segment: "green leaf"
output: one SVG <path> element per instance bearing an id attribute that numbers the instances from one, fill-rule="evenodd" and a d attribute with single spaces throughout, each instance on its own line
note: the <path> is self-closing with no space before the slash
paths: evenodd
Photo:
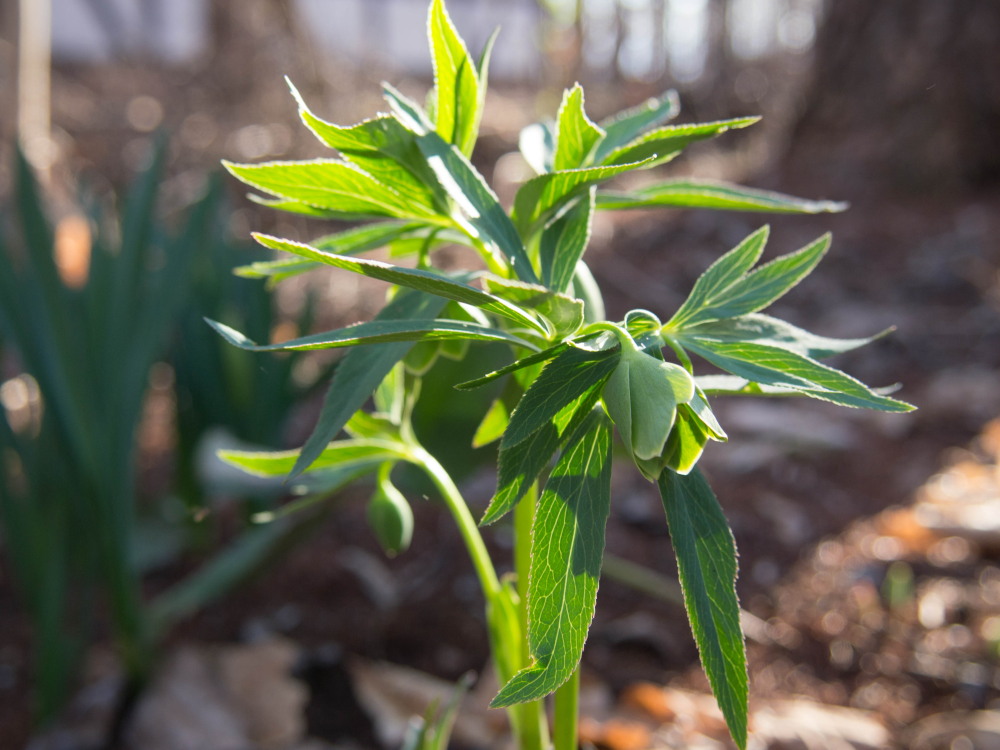
<path id="1" fill-rule="evenodd" d="M 597 194 L 597 209 L 615 210 L 657 207 L 675 207 L 704 208 L 720 210 L 758 211 L 777 213 L 810 214 L 844 211 L 847 207 L 846 203 L 821 200 L 817 201 L 806 200 L 770 191 L 759 190 L 716 181 L 689 179 L 677 179 L 642 188 L 630 193 L 608 192 Z"/>
<path id="2" fill-rule="evenodd" d="M 661 164 L 672 159 L 691 143 L 715 137 L 733 129 L 745 128 L 759 121 L 760 117 L 748 117 L 705 123 L 662 127 L 647 133 L 608 154 L 600 163 L 610 165 L 642 161 L 655 156 L 654 160 L 646 164 L 647 168 Z"/>
<path id="3" fill-rule="evenodd" d="M 464 155 L 470 155 L 476 140 L 481 114 L 481 95 L 478 74 L 466 47 L 449 16 L 442 0 L 432 0 L 428 17 L 428 30 L 435 81 L 433 110 L 436 120 L 436 131 L 444 141 L 454 144 Z"/>
<path id="4" fill-rule="evenodd" d="M 366 213 L 362 213 L 322 208 L 298 201 L 279 198 L 270 198 L 250 193 L 246 195 L 247 199 L 256 204 L 269 209 L 315 218 L 348 221 L 358 221 L 377 218 Z"/>
<path id="5" fill-rule="evenodd" d="M 313 241 L 311 245 L 317 249 L 328 251 L 343 255 L 352 255 L 382 247 L 400 238 L 425 236 L 435 230 L 421 223 L 388 221 L 370 224 L 327 235 Z M 277 281 L 320 266 L 319 262 L 299 259 L 282 259 L 270 261 L 261 261 L 234 269 L 237 275 L 248 278 L 272 278 Z"/>
<path id="6" fill-rule="evenodd" d="M 675 117 L 680 111 L 679 99 L 675 91 L 671 90 L 659 96 L 650 98 L 636 107 L 623 111 L 600 123 L 606 134 L 595 152 L 594 161 L 600 163 L 612 152 L 631 141 L 644 131 L 661 124 Z"/>
<path id="7" fill-rule="evenodd" d="M 224 166 L 235 176 L 245 183 L 279 197 L 321 209 L 328 209 L 358 217 L 436 218 L 436 212 L 409 199 L 346 162 L 334 160 L 314 160 L 297 162 L 273 162 L 249 165 L 240 165 L 223 161 Z"/>
<path id="8" fill-rule="evenodd" d="M 558 171 L 583 167 L 589 163 L 592 151 L 605 135 L 604 131 L 595 125 L 587 116 L 584 110 L 584 95 L 582 87 L 577 83 L 573 88 L 565 91 L 556 119 L 556 145 L 553 161 L 554 169 Z"/>
<path id="9" fill-rule="evenodd" d="M 340 152 L 344 158 L 383 184 L 389 186 L 409 200 L 434 212 L 440 211 L 444 204 L 436 179 L 429 169 L 416 144 L 414 135 L 393 117 L 384 115 L 347 127 L 339 126 L 321 119 L 312 113 L 295 87 L 285 78 L 297 103 L 300 117 L 306 125 L 324 144 Z"/>
<path id="10" fill-rule="evenodd" d="M 471 305 L 501 316 L 544 335 L 548 335 L 546 328 L 531 315 L 508 302 L 471 286 L 447 278 L 431 271 L 397 266 L 376 260 L 350 257 L 322 251 L 305 244 L 255 233 L 254 238 L 263 245 L 272 249 L 288 252 L 338 268 L 373 278 Z"/>
<path id="11" fill-rule="evenodd" d="M 576 399 L 563 407 L 554 417 L 524 440 L 512 447 L 501 446 L 499 451 L 497 473 L 497 490 L 479 524 L 486 525 L 493 523 L 515 507 L 528 491 L 563 443 L 574 435 L 579 427 L 586 419 L 597 402 L 606 379 L 607 375 L 598 381 Z"/>
<path id="12" fill-rule="evenodd" d="M 361 463 L 374 464 L 405 457 L 405 446 L 391 441 L 372 439 L 352 439 L 334 442 L 327 445 L 310 465 L 310 471 L 317 471 Z M 273 477 L 284 476 L 293 470 L 299 458 L 300 450 L 284 451 L 220 451 L 218 455 L 220 459 L 250 474 L 263 477 Z"/>
<path id="13" fill-rule="evenodd" d="M 487 384 L 509 373 L 543 362 L 550 360 L 570 347 L 569 343 L 563 342 L 556 345 L 530 355 L 476 379 L 456 384 L 455 388 L 461 390 L 471 390 Z"/>
<path id="14" fill-rule="evenodd" d="M 761 256 L 769 234 L 769 227 L 765 225 L 744 239 L 741 243 L 714 262 L 696 281 L 688 297 L 671 319 L 671 325 L 682 326 L 698 313 L 725 299 L 726 291 L 746 275 Z"/>
<path id="15" fill-rule="evenodd" d="M 441 184 L 456 205 L 457 212 L 453 212 L 453 219 L 473 236 L 493 244 L 509 260 L 518 278 L 531 283 L 538 281 L 520 237 L 494 192 L 461 151 L 445 141 L 432 130 L 418 107 L 387 84 L 384 89 L 388 100 L 407 127 L 416 132 L 418 145 Z"/>
<path id="16" fill-rule="evenodd" d="M 591 351 L 570 346 L 547 364 L 525 393 L 511 417 L 510 423 L 501 441 L 501 448 L 512 448 L 549 422 L 568 404 L 572 402 L 598 383 L 608 378 L 618 365 L 621 352 L 619 348 Z"/>
<path id="17" fill-rule="evenodd" d="M 754 342 L 785 349 L 813 359 L 822 359 L 853 350 L 876 340 L 891 330 L 884 331 L 871 337 L 852 339 L 837 339 L 817 335 L 786 322 L 763 314 L 749 314 L 742 316 L 709 322 L 687 327 L 677 337 L 682 344 L 688 340 L 724 342 Z"/>
<path id="18" fill-rule="evenodd" d="M 690 473 L 702 455 L 705 446 L 712 437 L 711 433 L 696 415 L 688 404 L 681 404 L 678 408 L 676 420 L 663 452 L 664 467 L 679 474 L 685 475 Z"/>
<path id="19" fill-rule="evenodd" d="M 571 336 L 583 325 L 583 303 L 579 300 L 541 285 L 501 278 L 491 274 L 483 274 L 482 279 L 484 290 L 526 309 L 534 310 L 545 318 L 550 324 L 556 336 L 561 339 Z"/>
<path id="20" fill-rule="evenodd" d="M 522 237 L 529 237 L 536 227 L 574 199 L 586 193 L 590 186 L 605 181 L 622 173 L 645 166 L 646 160 L 637 163 L 576 169 L 542 174 L 530 179 L 520 187 L 515 197 L 512 217 L 517 230 Z"/>
<path id="21" fill-rule="evenodd" d="M 755 312 L 768 306 L 781 297 L 812 271 L 829 248 L 831 235 L 827 234 L 800 250 L 780 257 L 761 266 L 723 288 L 717 287 L 711 290 L 711 294 L 700 295 L 689 307 L 687 302 L 667 324 L 667 328 L 681 328 L 703 322 L 740 316 Z M 758 231 L 744 242 L 753 245 L 753 238 L 762 234 Z M 742 250 L 742 245 L 733 252 Z"/>
<path id="22" fill-rule="evenodd" d="M 753 342 L 732 342 L 700 341 L 687 343 L 687 347 L 721 369 L 753 382 L 792 389 L 806 396 L 847 406 L 893 412 L 907 412 L 914 409 L 912 405 L 878 394 L 859 381 L 840 371 L 822 364 L 810 358 L 786 349 Z"/>
<path id="23" fill-rule="evenodd" d="M 462 339 L 482 341 L 504 341 L 529 348 L 533 345 L 503 330 L 484 327 L 477 324 L 447 319 L 410 319 L 404 320 L 381 320 L 358 323 L 339 329 L 306 336 L 275 344 L 258 345 L 239 332 L 219 322 L 207 320 L 210 325 L 230 343 L 245 350 L 261 352 L 296 351 L 346 347 L 397 342 L 433 342 L 454 339 Z"/>
<path id="24" fill-rule="evenodd" d="M 610 424 L 600 411 L 592 411 L 552 471 L 537 508 L 532 530 L 532 551 L 528 590 L 528 642 L 532 664 L 515 675 L 500 691 L 491 703 L 491 707 L 502 707 L 542 698 L 563 684 L 577 668 L 594 612 L 605 542 L 605 528 L 609 514 L 612 445 Z"/>
<path id="25" fill-rule="evenodd" d="M 303 472 L 322 454 L 328 443 L 334 439 L 354 413 L 360 409 L 383 380 L 412 347 L 413 342 L 400 342 L 353 349 L 339 362 L 324 401 L 318 422 L 296 461 L 291 473 L 293 477 Z M 376 319 L 383 321 L 433 317 L 439 313 L 445 303 L 444 298 L 402 290 L 382 310 Z"/>
<path id="26" fill-rule="evenodd" d="M 740 625 L 740 612 L 735 589 L 737 570 L 737 553 L 731 531 L 714 494 L 700 472 L 695 471 L 685 477 L 668 470 L 660 475 L 658 486 L 666 514 L 688 616 L 703 666 L 734 741 L 741 748 L 745 748 L 747 740 L 748 688 L 745 650 Z"/>
<path id="27" fill-rule="evenodd" d="M 577 269 L 577 263 L 581 260 L 590 240 L 592 223 L 595 210 L 595 202 L 596 188 L 591 187 L 587 195 L 581 197 L 575 205 L 546 227 L 541 234 L 539 248 L 540 269 L 543 281 L 548 287 L 558 291 L 567 291 L 570 287 Z"/>

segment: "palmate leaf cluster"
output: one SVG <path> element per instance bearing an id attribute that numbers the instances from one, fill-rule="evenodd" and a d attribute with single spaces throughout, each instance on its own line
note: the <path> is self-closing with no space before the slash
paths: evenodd
<path id="1" fill-rule="evenodd" d="M 470 161 L 483 111 L 491 40 L 481 58 L 473 61 L 440 0 L 432 0 L 428 23 L 435 84 L 425 108 L 385 84 L 386 113 L 347 128 L 327 122 L 312 112 L 293 87 L 302 121 L 336 156 L 309 161 L 226 166 L 235 176 L 267 195 L 253 199 L 272 207 L 320 218 L 366 223 L 303 243 L 257 234 L 257 241 L 290 257 L 243 268 L 244 275 L 276 281 L 324 265 L 387 282 L 387 303 L 374 320 L 285 342 L 257 344 L 224 325 L 213 324 L 232 344 L 257 352 L 352 347 L 336 369 L 316 427 L 301 451 L 285 454 L 230 454 L 228 459 L 252 472 L 300 474 L 316 488 L 368 473 L 379 475 L 379 517 L 389 512 L 388 534 L 398 542 L 409 519 L 393 516 L 387 466 L 416 456 L 408 417 L 420 378 L 439 354 L 466 362 L 469 389 L 503 379 L 502 390 L 475 435 L 478 445 L 499 440 L 497 489 L 481 523 L 495 523 L 542 483 L 533 525 L 526 636 L 532 660 L 507 680 L 492 705 L 506 706 L 540 698 L 558 688 L 576 670 L 593 613 L 609 512 L 613 426 L 636 465 L 661 491 L 694 634 L 711 683 L 737 743 L 746 744 L 746 670 L 735 590 L 736 546 L 714 496 L 695 466 L 706 444 L 727 439 L 708 399 L 717 394 L 801 395 L 850 406 L 900 412 L 911 408 L 818 361 L 868 342 L 819 337 L 761 312 L 811 272 L 828 248 L 829 237 L 760 265 L 768 229 L 758 230 L 709 268 L 665 324 L 652 311 L 634 310 L 621 321 L 604 321 L 601 297 L 584 259 L 596 211 L 677 206 L 796 213 L 835 211 L 843 206 L 714 182 L 671 178 L 629 193 L 606 186 L 623 173 L 662 166 L 691 144 L 754 123 L 756 117 L 674 126 L 679 104 L 671 92 L 597 123 L 587 115 L 581 86 L 566 91 L 554 121 L 525 129 L 520 150 L 537 174 L 519 187 L 509 213 Z M 446 271 L 434 267 L 435 250 L 455 243 L 477 250 L 486 270 Z M 512 364 L 483 375 L 469 346 L 499 341 L 510 345 Z M 692 357 L 703 359 L 729 375 L 698 376 Z M 376 248 L 389 248 L 393 263 L 360 256 Z M 376 413 L 362 411 L 374 394 Z"/>

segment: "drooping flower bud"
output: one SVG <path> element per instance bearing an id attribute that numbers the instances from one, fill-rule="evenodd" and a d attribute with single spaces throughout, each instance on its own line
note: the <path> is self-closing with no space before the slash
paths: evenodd
<path id="1" fill-rule="evenodd" d="M 380 544 L 387 555 L 393 557 L 409 548 L 412 537 L 414 522 L 412 509 L 403 495 L 389 480 L 388 471 L 380 472 L 376 489 L 369 502 L 367 510 L 368 522 Z"/>

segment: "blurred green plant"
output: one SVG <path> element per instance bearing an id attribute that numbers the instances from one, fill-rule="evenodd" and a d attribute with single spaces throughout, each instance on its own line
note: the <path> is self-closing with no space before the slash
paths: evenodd
<path id="1" fill-rule="evenodd" d="M 246 579 L 316 524 L 317 513 L 250 530 L 180 583 L 149 601 L 141 591 L 143 549 L 141 507 L 136 486 L 136 439 L 153 364 L 164 355 L 192 292 L 193 269 L 198 258 L 235 260 L 221 233 L 221 187 L 218 183 L 190 208 L 180 230 L 170 233 L 156 217 L 159 186 L 166 149 L 161 140 L 151 164 L 125 196 L 120 222 L 90 200 L 87 216 L 77 218 L 74 265 L 57 264 L 56 234 L 46 217 L 38 186 L 25 160 L 18 154 L 13 211 L 17 236 L 0 236 L 0 359 L 10 374 L 0 388 L 0 528 L 3 544 L 33 627 L 36 715 L 41 724 L 55 718 L 73 688 L 83 648 L 98 634 L 103 612 L 108 612 L 131 691 L 142 685 L 153 667 L 158 639 L 175 622 Z M 256 404 L 276 399 L 275 413 L 288 407 L 288 371 L 282 368 L 277 375 L 264 375 L 250 388 Z M 240 322 L 268 321 L 270 301 L 256 289 L 246 306 L 230 298 Z M 202 322 L 200 332 L 186 335 L 187 355 L 221 348 Z M 232 389 L 223 394 L 222 424 L 240 428 Z M 258 419 L 245 435 L 273 439 L 274 423 Z M 203 277 L 202 302 L 216 293 Z M 212 309 L 221 310 L 227 302 L 220 298 Z"/>
<path id="2" fill-rule="evenodd" d="M 275 208 L 331 219 L 374 222 L 309 244 L 257 234 L 258 243 L 292 256 L 244 270 L 272 280 L 324 265 L 388 282 L 387 304 L 373 321 L 262 346 L 220 321 L 211 323 L 231 343 L 246 350 L 291 352 L 356 346 L 339 362 L 315 430 L 301 450 L 276 453 L 228 452 L 224 458 L 254 474 L 303 478 L 378 473 L 370 521 L 390 555 L 405 549 L 412 520 L 389 478 L 395 465 L 419 467 L 435 485 L 466 544 L 485 597 L 490 645 L 502 688 L 491 705 L 507 708 L 519 748 L 576 748 L 579 663 L 595 606 L 611 499 L 612 425 L 641 473 L 659 488 L 676 557 L 684 602 L 705 671 L 736 744 L 746 747 L 748 684 L 735 584 L 737 561 L 733 537 L 712 490 L 696 466 L 707 442 L 727 440 L 708 399 L 716 395 L 805 396 L 850 406 L 902 413 L 912 408 L 818 361 L 871 341 L 822 338 L 760 312 L 811 272 L 829 247 L 829 236 L 759 266 L 768 228 L 759 229 L 706 270 L 681 306 L 665 323 L 652 311 L 632 310 L 620 321 L 606 320 L 599 290 L 583 259 L 596 211 L 673 206 L 795 213 L 839 211 L 843 204 L 805 200 L 728 184 L 690 179 L 670 179 L 633 191 L 605 191 L 602 184 L 624 173 L 664 165 L 692 143 L 751 125 L 757 117 L 687 125 L 664 124 L 678 113 L 672 92 L 595 124 L 586 114 L 581 87 L 567 89 L 554 122 L 532 126 L 522 133 L 520 150 L 537 175 L 519 187 L 509 214 L 470 160 L 484 104 L 491 39 L 478 62 L 472 59 L 440 0 L 431 0 L 428 25 L 435 84 L 425 109 L 387 84 L 383 88 L 390 113 L 344 128 L 314 115 L 293 88 L 303 122 L 342 158 L 227 166 L 235 176 L 272 197 L 254 199 Z M 499 578 L 470 510 L 446 469 L 418 435 L 412 417 L 431 363 L 439 356 L 456 358 L 466 373 L 463 391 L 504 380 L 475 435 L 478 446 L 499 441 L 497 489 L 480 523 L 492 523 L 513 512 L 515 577 Z M 449 243 L 472 247 L 484 268 L 436 268 L 434 250 Z M 489 373 L 469 345 L 500 342 L 511 350 L 515 361 Z M 358 256 L 380 244 L 415 258 L 415 268 Z M 696 375 L 692 354 L 725 371 L 726 375 Z M 554 692 L 554 722 L 550 733 L 542 700 Z"/>

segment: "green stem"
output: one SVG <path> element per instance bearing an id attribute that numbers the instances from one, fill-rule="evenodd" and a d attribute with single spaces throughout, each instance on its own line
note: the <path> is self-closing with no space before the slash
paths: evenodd
<path id="1" fill-rule="evenodd" d="M 412 461 L 423 468 L 440 493 L 459 530 L 475 569 L 485 596 L 488 600 L 498 595 L 501 588 L 498 578 L 477 525 L 463 497 L 444 467 L 427 451 L 422 446 L 414 445 L 412 449 Z"/>
<path id="2" fill-rule="evenodd" d="M 514 560 L 520 604 L 518 613 L 521 627 L 521 660 L 522 668 L 532 663 L 528 639 L 528 588 L 531 554 L 532 527 L 538 498 L 537 483 L 534 483 L 514 510 Z M 513 707 L 521 712 L 522 732 L 522 748 L 532 747 L 543 748 L 548 747 L 545 739 L 548 734 L 544 698 Z"/>
<path id="3" fill-rule="evenodd" d="M 577 750 L 578 744 L 578 724 L 580 673 L 579 666 L 568 681 L 554 693 L 554 750 Z"/>

